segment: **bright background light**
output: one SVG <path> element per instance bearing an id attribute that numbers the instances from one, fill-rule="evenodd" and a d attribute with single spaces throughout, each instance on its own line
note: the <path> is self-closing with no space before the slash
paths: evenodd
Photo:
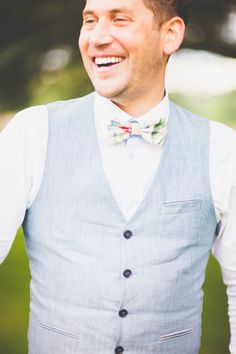
<path id="1" fill-rule="evenodd" d="M 177 92 L 192 96 L 212 96 L 225 94 L 230 92 L 236 90 L 236 59 L 226 57 L 205 51 L 185 49 L 181 49 L 171 57 L 167 68 L 166 85 L 169 92 L 173 93 Z"/>

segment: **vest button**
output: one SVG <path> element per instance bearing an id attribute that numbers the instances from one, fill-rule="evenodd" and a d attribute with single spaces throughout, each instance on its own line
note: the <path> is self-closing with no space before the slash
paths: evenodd
<path id="1" fill-rule="evenodd" d="M 125 231 L 123 235 L 126 239 L 130 239 L 133 235 L 131 231 L 130 230 L 126 230 L 128 231 Z"/>
<path id="2" fill-rule="evenodd" d="M 120 346 L 118 346 L 115 350 L 115 354 L 120 354 L 124 352 L 124 348 Z"/>
<path id="3" fill-rule="evenodd" d="M 119 311 L 119 315 L 121 318 L 125 318 L 128 314 L 128 311 L 125 309 L 123 309 Z"/>
<path id="4" fill-rule="evenodd" d="M 123 274 L 125 278 L 130 278 L 132 274 L 132 271 L 128 269 L 126 269 L 123 273 Z"/>

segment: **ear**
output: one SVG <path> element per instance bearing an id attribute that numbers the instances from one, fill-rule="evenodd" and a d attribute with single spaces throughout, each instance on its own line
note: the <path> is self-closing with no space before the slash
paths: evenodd
<path id="1" fill-rule="evenodd" d="M 165 36 L 164 37 L 164 43 L 163 50 L 165 55 L 169 56 L 178 50 L 183 41 L 184 37 L 185 30 L 185 26 L 184 22 L 182 18 L 176 16 L 172 18 L 163 24 Z"/>

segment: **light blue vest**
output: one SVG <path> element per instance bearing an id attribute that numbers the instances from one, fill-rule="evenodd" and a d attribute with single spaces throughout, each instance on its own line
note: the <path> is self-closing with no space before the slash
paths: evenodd
<path id="1" fill-rule="evenodd" d="M 119 209 L 103 171 L 93 116 L 93 95 L 80 99 L 49 104 L 49 137 L 44 178 L 38 196 L 26 214 L 24 228 L 32 275 L 29 334 L 29 354 L 111 354 L 115 353 L 142 354 L 197 354 L 199 350 L 201 329 L 202 293 L 206 265 L 215 234 L 216 222 L 209 180 L 209 121 L 195 116 L 171 103 L 167 137 L 161 161 L 149 190 L 134 216 L 127 223 Z"/>

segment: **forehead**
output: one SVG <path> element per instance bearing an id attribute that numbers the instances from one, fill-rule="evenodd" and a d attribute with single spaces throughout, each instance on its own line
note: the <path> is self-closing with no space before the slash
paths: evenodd
<path id="1" fill-rule="evenodd" d="M 135 12 L 139 11 L 148 10 L 148 9 L 145 5 L 143 0 L 87 0 L 86 3 L 84 11 L 90 11 L 97 12 L 95 11 L 107 12 L 121 9 L 122 10 L 132 11 Z"/>

